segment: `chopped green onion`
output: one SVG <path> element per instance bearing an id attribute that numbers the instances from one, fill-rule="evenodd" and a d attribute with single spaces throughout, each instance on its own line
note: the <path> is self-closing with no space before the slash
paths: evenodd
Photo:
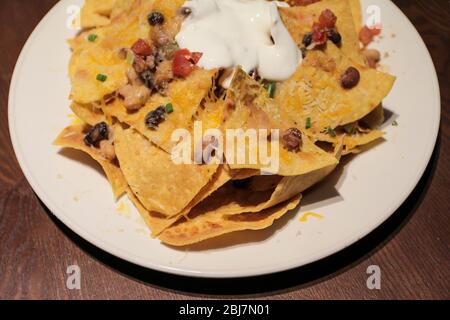
<path id="1" fill-rule="evenodd" d="M 398 126 L 398 122 L 394 120 L 392 123 L 392 126 Z"/>
<path id="2" fill-rule="evenodd" d="M 275 91 L 276 87 L 275 83 L 269 83 L 267 88 L 269 95 L 270 98 L 273 98 L 275 95 Z"/>
<path id="3" fill-rule="evenodd" d="M 337 136 L 335 130 L 333 128 L 329 127 L 326 129 L 326 133 L 330 135 L 331 137 L 335 137 Z"/>
<path id="4" fill-rule="evenodd" d="M 165 107 L 165 109 L 166 113 L 170 114 L 171 113 L 174 111 L 173 105 L 172 103 L 168 103 Z"/>
<path id="5" fill-rule="evenodd" d="M 95 42 L 98 37 L 98 35 L 94 34 L 90 34 L 88 37 L 88 41 L 93 42 Z"/>
<path id="6" fill-rule="evenodd" d="M 101 82 L 105 82 L 107 80 L 107 76 L 103 74 L 99 74 L 96 76 L 96 80 L 100 81 Z"/>
<path id="7" fill-rule="evenodd" d="M 344 130 L 349 134 L 351 135 L 355 133 L 356 126 L 353 124 L 349 124 L 344 126 Z"/>
<path id="8" fill-rule="evenodd" d="M 311 127 L 311 119 L 309 116 L 306 120 L 306 129 L 310 129 Z"/>
<path id="9" fill-rule="evenodd" d="M 127 55 L 126 60 L 129 65 L 133 65 L 135 58 L 134 54 L 132 52 L 128 52 Z"/>

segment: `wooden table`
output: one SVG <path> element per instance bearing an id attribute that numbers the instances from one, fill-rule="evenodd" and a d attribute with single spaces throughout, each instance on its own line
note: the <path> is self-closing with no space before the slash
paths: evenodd
<path id="1" fill-rule="evenodd" d="M 442 121 L 440 135 L 433 157 L 422 179 L 410 197 L 388 221 L 364 239 L 338 254 L 308 266 L 276 275 L 239 280 L 202 280 L 171 276 L 137 267 L 101 251 L 80 238 L 54 218 L 33 192 L 23 175 L 15 159 L 8 132 L 7 111 L 9 85 L 15 63 L 21 48 L 32 30 L 44 15 L 57 1 L 53 0 L 1 0 L 0 5 L 0 181 L 0 298 L 17 299 L 187 299 L 234 297 L 280 299 L 436 299 L 450 299 L 450 202 L 449 198 L 450 138 L 450 69 L 448 49 L 449 37 L 450 5 L 448 1 L 417 1 L 401 0 L 395 1 L 416 26 L 429 48 L 438 72 L 442 96 Z M 66 286 L 67 266 L 78 264 L 82 271 L 82 290 L 68 290 Z M 371 265 L 379 265 L 382 272 L 382 290 L 369 290 L 366 285 L 366 268 Z M 428 128 L 417 128 L 418 133 Z"/>

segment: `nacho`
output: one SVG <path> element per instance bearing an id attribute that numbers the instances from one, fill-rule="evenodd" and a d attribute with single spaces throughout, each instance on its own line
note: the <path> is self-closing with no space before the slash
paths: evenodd
<path id="1" fill-rule="evenodd" d="M 268 97 L 266 90 L 257 82 L 252 79 L 241 69 L 237 69 L 226 98 L 234 103 L 233 109 L 228 111 L 228 116 L 224 125 L 224 129 L 277 129 L 282 131 L 296 126 L 294 122 L 289 122 L 287 117 L 283 116 L 282 105 L 276 101 Z M 332 165 L 337 163 L 336 159 L 332 156 L 319 148 L 304 134 L 302 137 L 302 147 L 300 152 L 291 152 L 282 147 L 279 141 L 279 154 L 271 154 L 272 142 L 268 141 L 267 151 L 269 156 L 279 156 L 279 166 L 277 174 L 283 176 L 293 176 L 300 175 Z M 259 156 L 259 150 L 250 150 L 250 144 L 247 142 L 245 151 L 246 155 L 246 160 L 250 158 L 249 153 L 258 154 L 257 162 L 252 164 L 249 160 L 244 163 L 239 163 L 237 151 L 234 159 L 226 159 L 232 169 L 262 169 L 268 171 L 267 166 L 261 160 Z"/>
<path id="2" fill-rule="evenodd" d="M 85 123 L 86 123 L 92 126 L 103 121 L 108 122 L 110 122 L 100 109 L 91 104 L 84 105 L 74 102 L 73 102 L 70 107 L 74 114 Z"/>
<path id="3" fill-rule="evenodd" d="M 79 150 L 85 152 L 101 165 L 112 187 L 114 194 L 117 199 L 126 192 L 127 187 L 127 183 L 119 166 L 115 163 L 105 159 L 98 148 L 91 147 L 87 146 L 84 142 L 86 127 L 85 125 L 81 125 L 77 126 L 71 126 L 64 129 L 63 131 L 54 142 L 55 145 L 65 148 L 69 148 Z"/>
<path id="4" fill-rule="evenodd" d="M 181 217 L 177 216 L 169 218 L 160 213 L 152 211 L 148 211 L 142 204 L 130 188 L 127 189 L 127 194 L 131 202 L 134 204 L 142 218 L 150 230 L 153 237 L 156 237 L 165 230 L 174 224 Z"/>
<path id="5" fill-rule="evenodd" d="M 200 212 L 203 214 L 213 213 L 227 215 L 231 215 L 240 214 L 244 212 L 258 212 L 274 206 L 287 200 L 299 194 L 322 180 L 327 176 L 335 169 L 343 151 L 343 140 L 341 136 L 337 143 L 332 156 L 336 159 L 336 163 L 320 169 L 314 170 L 305 174 L 296 176 L 284 177 L 276 175 L 268 176 L 255 176 L 238 183 L 234 182 L 229 182 L 206 199 L 193 209 L 190 214 L 195 214 Z"/>
<path id="6" fill-rule="evenodd" d="M 297 44 L 301 45 L 304 37 L 306 33 L 311 32 L 313 24 L 319 17 L 322 11 L 329 8 L 337 17 L 336 28 L 342 38 L 340 49 L 343 54 L 357 63 L 364 64 L 364 58 L 361 52 L 357 33 L 351 7 L 348 0 L 323 0 L 307 6 L 301 6 L 286 8 L 280 8 L 280 13 L 285 24 L 291 35 Z M 332 42 L 328 41 L 328 44 Z"/>
<path id="7" fill-rule="evenodd" d="M 135 113 L 131 113 L 123 106 L 122 102 L 119 98 L 111 104 L 105 105 L 102 109 L 106 115 L 115 117 L 121 122 L 125 123 L 135 129 L 159 147 L 170 153 L 176 144 L 171 138 L 175 129 L 184 129 L 189 130 L 193 125 L 193 116 L 199 109 L 202 101 L 211 89 L 213 77 L 216 71 L 196 70 L 190 77 L 184 80 L 176 80 L 171 83 L 166 96 L 156 94 L 151 97 L 144 107 Z M 173 112 L 167 116 L 165 120 L 154 130 L 147 127 L 145 121 L 147 115 L 152 111 L 161 106 L 165 106 L 170 103 L 173 105 Z"/>
<path id="8" fill-rule="evenodd" d="M 360 0 L 348 0 L 353 18 L 356 34 L 360 34 L 358 33 L 363 25 L 362 19 L 363 21 L 362 14 L 362 10 Z"/>
<path id="9" fill-rule="evenodd" d="M 353 62 L 341 54 L 337 48 L 329 42 L 327 53 L 316 51 L 309 52 L 307 57 L 291 78 L 278 87 L 275 99 L 282 107 L 282 116 L 305 126 L 309 117 L 310 127 L 308 131 L 308 135 L 318 134 L 329 128 L 334 129 L 339 126 L 345 125 L 356 121 L 364 117 L 374 110 L 389 93 L 395 81 L 395 77 Z M 342 87 L 340 81 L 341 74 L 349 67 L 355 67 L 360 72 L 360 79 L 357 86 L 349 90 Z M 332 66 L 329 70 L 323 67 L 323 63 L 329 63 L 331 58 Z"/>
<path id="10" fill-rule="evenodd" d="M 68 42 L 73 52 L 68 71 L 72 86 L 70 107 L 78 118 L 54 141 L 57 145 L 86 152 L 102 166 L 117 198 L 125 192 L 137 209 L 154 237 L 171 246 L 186 246 L 237 231 L 266 229 L 300 203 L 303 192 L 323 180 L 335 170 L 343 155 L 360 152 L 363 147 L 384 136 L 379 128 L 384 119 L 382 101 L 392 88 L 395 77 L 367 67 L 360 47 L 358 33 L 362 23 L 361 7 L 358 0 L 290 0 L 291 7 L 278 6 L 275 2 L 230 0 L 219 2 L 212 0 L 196 1 L 174 0 L 86 0 L 81 13 L 82 31 Z M 351 68 L 350 84 L 341 78 Z M 217 28 L 219 19 L 230 28 Z"/>
<path id="11" fill-rule="evenodd" d="M 71 42 L 73 52 L 69 67 L 69 74 L 72 84 L 72 90 L 70 98 L 76 102 L 85 104 L 101 100 L 104 96 L 112 93 L 127 84 L 127 78 L 126 73 L 129 67 L 128 61 L 119 55 L 121 48 L 131 47 L 136 40 L 140 38 L 147 38 L 150 31 L 150 26 L 146 23 L 148 12 L 150 12 L 152 7 L 152 1 L 137 1 L 128 14 L 120 15 L 110 24 L 106 26 L 80 34 L 76 39 Z M 88 40 L 88 34 L 93 34 L 97 35 L 97 39 L 93 42 Z M 96 80 L 98 75 L 103 75 L 107 77 L 105 81 Z"/>
<path id="12" fill-rule="evenodd" d="M 262 211 L 257 213 L 244 213 L 240 215 L 226 216 L 217 214 L 213 212 L 208 214 L 203 214 L 196 217 L 190 217 L 189 220 L 186 220 L 165 230 L 160 236 L 161 241 L 166 244 L 174 246 L 184 246 L 192 244 L 233 232 L 245 230 L 258 230 L 267 228 L 273 224 L 275 220 L 279 219 L 289 211 L 295 208 L 300 202 L 301 197 L 297 196 L 291 200 L 274 207 Z"/>
<path id="13" fill-rule="evenodd" d="M 158 148 L 133 129 L 122 129 L 118 128 L 115 132 L 115 145 L 117 157 L 125 177 L 134 193 L 148 211 L 155 211 L 167 216 L 174 216 L 180 213 L 210 180 L 217 169 L 217 166 L 202 165 L 176 164 L 171 160 L 171 155 Z"/>
<path id="14" fill-rule="evenodd" d="M 135 0 L 86 0 L 84 5 L 80 13 L 80 22 L 83 29 L 105 26 L 110 24 L 115 18 L 124 12 L 131 7 Z"/>

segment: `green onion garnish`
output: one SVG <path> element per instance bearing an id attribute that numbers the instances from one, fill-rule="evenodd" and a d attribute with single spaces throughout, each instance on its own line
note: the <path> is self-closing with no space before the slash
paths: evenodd
<path id="1" fill-rule="evenodd" d="M 351 135 L 355 133 L 356 126 L 353 124 L 349 124 L 344 126 L 344 130 L 349 134 Z"/>
<path id="2" fill-rule="evenodd" d="M 171 113 L 174 111 L 173 105 L 172 103 L 168 103 L 167 105 L 166 103 L 165 109 L 166 113 L 170 114 Z"/>
<path id="3" fill-rule="evenodd" d="M 329 127 L 326 129 L 326 133 L 330 135 L 331 137 L 335 137 L 337 136 L 335 130 L 333 128 Z"/>
<path id="4" fill-rule="evenodd" d="M 267 88 L 269 95 L 270 98 L 273 98 L 275 94 L 275 91 L 276 87 L 275 83 L 269 83 Z"/>
<path id="5" fill-rule="evenodd" d="M 92 42 L 96 41 L 96 40 L 98 37 L 98 35 L 94 34 L 90 34 L 88 37 L 88 41 Z"/>
<path id="6" fill-rule="evenodd" d="M 310 129 L 311 127 L 311 119 L 309 116 L 306 120 L 306 129 Z"/>
<path id="7" fill-rule="evenodd" d="M 398 126 L 398 122 L 394 120 L 392 123 L 392 126 Z"/>
<path id="8" fill-rule="evenodd" d="M 135 58 L 134 54 L 132 52 L 128 52 L 127 55 L 126 59 L 128 64 L 131 65 L 133 65 Z"/>
<path id="9" fill-rule="evenodd" d="M 100 81 L 101 82 L 105 82 L 107 80 L 107 76 L 103 74 L 99 74 L 96 76 L 96 80 Z"/>

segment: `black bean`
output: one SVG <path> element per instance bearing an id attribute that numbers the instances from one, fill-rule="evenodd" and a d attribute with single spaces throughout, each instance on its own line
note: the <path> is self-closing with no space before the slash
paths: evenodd
<path id="1" fill-rule="evenodd" d="M 140 72 L 140 77 L 145 86 L 151 90 L 155 87 L 154 78 L 154 74 L 151 70 L 147 69 L 148 70 L 144 70 L 141 74 Z"/>
<path id="2" fill-rule="evenodd" d="M 164 23 L 165 19 L 163 14 L 159 12 L 155 11 L 156 12 L 152 12 L 148 17 L 148 23 L 152 26 L 161 25 Z"/>
<path id="3" fill-rule="evenodd" d="M 84 139 L 84 141 L 87 145 L 92 146 L 96 146 L 97 147 L 100 141 L 109 139 L 108 138 L 108 126 L 105 122 L 101 122 L 92 127 L 86 135 Z"/>
<path id="4" fill-rule="evenodd" d="M 311 45 L 312 41 L 312 33 L 308 32 L 310 33 L 306 33 L 303 38 L 302 42 L 305 47 L 307 47 Z"/>
<path id="5" fill-rule="evenodd" d="M 296 128 L 287 129 L 282 138 L 283 143 L 285 148 L 289 151 L 295 152 L 299 152 L 302 146 L 302 135 L 301 131 Z"/>
<path id="6" fill-rule="evenodd" d="M 164 106 L 159 106 L 158 108 L 154 110 L 147 114 L 145 121 L 146 126 L 150 129 L 155 130 L 158 128 L 159 124 L 163 122 L 165 120 L 165 116 L 166 112 Z"/>
<path id="7" fill-rule="evenodd" d="M 360 75 L 359 71 L 355 68 L 354 67 L 350 67 L 342 74 L 341 79 L 341 83 L 342 87 L 346 89 L 350 89 L 354 87 L 359 83 L 360 79 Z"/>
<path id="8" fill-rule="evenodd" d="M 339 45 L 341 42 L 342 38 L 339 32 L 334 28 L 327 30 L 327 35 L 328 39 L 334 43 L 334 44 Z"/>

